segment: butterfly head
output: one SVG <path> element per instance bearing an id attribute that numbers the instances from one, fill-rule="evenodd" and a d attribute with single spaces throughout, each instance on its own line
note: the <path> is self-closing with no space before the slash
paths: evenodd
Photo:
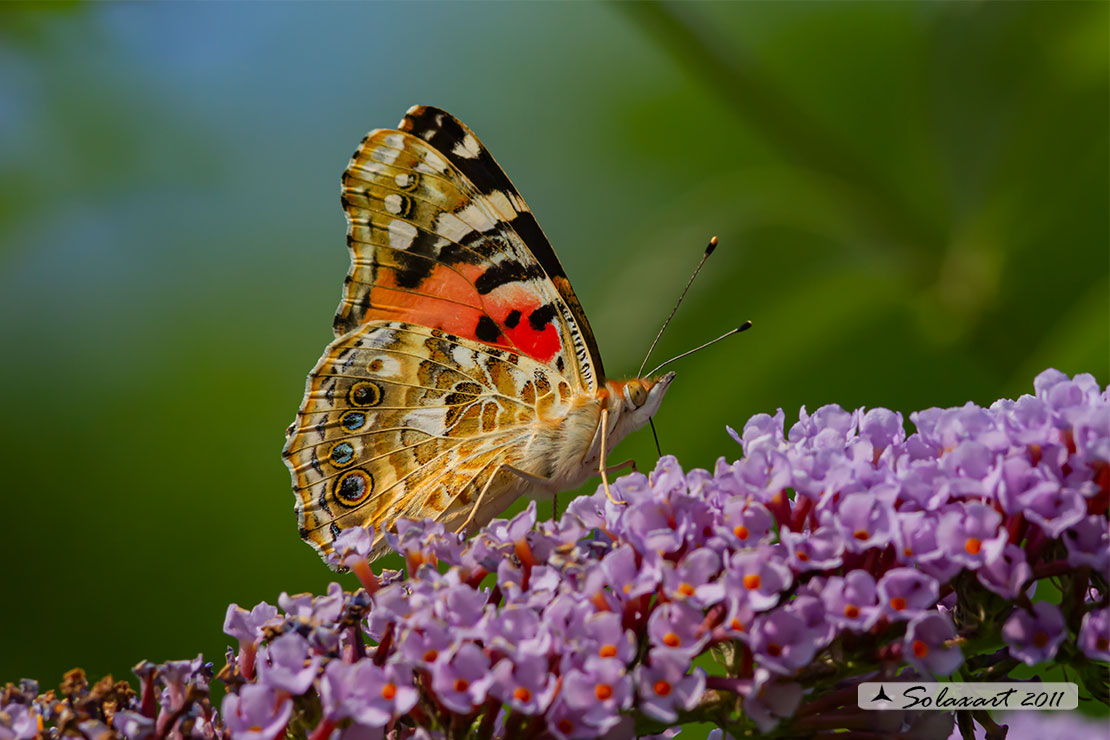
<path id="1" fill-rule="evenodd" d="M 664 396 L 675 375 L 674 371 L 658 378 L 644 377 L 621 382 L 611 382 L 614 391 L 620 391 L 612 395 L 619 397 L 620 420 L 629 430 L 641 428 L 658 411 Z"/>

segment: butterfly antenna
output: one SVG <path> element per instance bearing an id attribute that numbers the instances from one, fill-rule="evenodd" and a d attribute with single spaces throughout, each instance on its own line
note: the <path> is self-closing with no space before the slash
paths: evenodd
<path id="1" fill-rule="evenodd" d="M 691 276 L 674 307 L 665 321 L 651 345 L 645 357 L 637 374 L 638 377 L 643 377 L 643 370 L 653 351 L 684 298 L 693 282 L 709 257 L 717 247 L 718 241 L 718 236 L 713 236 L 709 241 L 699 264 Z"/>
<path id="2" fill-rule="evenodd" d="M 746 331 L 753 325 L 749 319 L 739 326 L 712 340 L 692 349 L 682 353 L 665 361 L 651 371 L 648 376 L 653 376 L 663 367 L 677 360 L 699 351 L 733 335 Z"/>
<path id="3" fill-rule="evenodd" d="M 653 417 L 649 417 L 649 424 L 651 428 L 653 435 L 654 442 L 657 449 L 657 453 L 658 457 L 662 457 L 661 448 L 657 434 L 656 429 L 653 422 Z"/>

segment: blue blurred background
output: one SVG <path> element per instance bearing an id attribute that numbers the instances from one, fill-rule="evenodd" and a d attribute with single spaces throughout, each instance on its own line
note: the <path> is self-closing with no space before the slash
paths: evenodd
<path id="1" fill-rule="evenodd" d="M 833 403 L 911 410 L 1021 395 L 1046 366 L 1110 378 L 1107 3 L 801 3 L 779 4 L 116 4 L 0 7 L 0 378 L 3 397 L 5 609 L 0 610 L 0 682 L 28 675 L 52 686 L 73 665 L 126 678 L 135 662 L 206 655 L 222 666 L 226 604 L 276 600 L 280 591 L 322 591 L 333 576 L 297 535 L 288 475 L 278 455 L 309 371 L 326 343 L 348 261 L 338 194 L 340 172 L 366 130 L 393 126 L 414 102 L 442 106 L 473 127 L 524 194 L 556 248 L 590 316 L 611 375 L 632 374 L 711 234 L 722 244 L 661 344 L 660 360 L 752 318 L 754 330 L 684 361 L 657 421 L 663 448 L 692 468 L 739 452 L 723 430 L 757 412 Z M 617 455 L 655 464 L 650 432 L 640 432 Z"/>

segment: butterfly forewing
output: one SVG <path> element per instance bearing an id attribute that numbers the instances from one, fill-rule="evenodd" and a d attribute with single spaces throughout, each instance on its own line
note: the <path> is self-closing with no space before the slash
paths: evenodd
<path id="1" fill-rule="evenodd" d="M 301 535 L 325 556 L 342 529 L 374 523 L 379 533 L 400 518 L 438 518 L 451 530 L 484 524 L 530 486 L 506 466 L 540 477 L 551 475 L 549 460 L 535 447 L 538 432 L 548 420 L 565 418 L 577 397 L 594 392 L 605 379 L 593 335 L 557 258 L 520 196 L 472 132 L 446 112 L 418 106 L 407 113 L 399 131 L 375 130 L 364 139 L 343 176 L 343 197 L 352 261 L 334 324 L 336 337 L 309 377 L 305 399 L 283 452 L 292 473 Z"/>
<path id="2" fill-rule="evenodd" d="M 432 325 L 466 337 L 508 348 L 543 362 L 587 390 L 595 390 L 604 379 L 600 356 L 587 320 L 557 258 L 521 197 L 472 133 L 454 118 L 439 110 L 416 106 L 401 124 L 414 132 L 380 130 L 370 133 L 356 152 L 344 176 L 343 200 L 349 223 L 348 238 L 353 262 L 335 323 L 337 336 L 367 320 L 411 320 L 413 309 Z M 485 188 L 480 187 L 463 172 L 476 176 Z M 455 152 L 476 153 L 470 160 Z"/>

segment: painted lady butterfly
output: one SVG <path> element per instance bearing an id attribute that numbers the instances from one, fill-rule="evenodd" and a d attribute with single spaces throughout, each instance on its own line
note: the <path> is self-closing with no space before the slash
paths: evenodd
<path id="1" fill-rule="evenodd" d="M 467 127 L 443 110 L 418 105 L 407 112 L 397 130 L 375 130 L 366 136 L 344 172 L 342 193 L 351 263 L 334 323 L 335 338 L 308 378 L 305 397 L 282 453 L 291 472 L 301 536 L 326 557 L 341 530 L 373 523 L 378 534 L 373 555 L 386 552 L 382 531 L 400 518 L 440 520 L 450 532 L 469 532 L 489 522 L 524 492 L 555 494 L 600 473 L 607 489 L 606 453 L 628 433 L 643 426 L 658 409 L 673 376 L 607 381 L 592 331 L 559 260 L 522 198 L 485 148 Z"/>

